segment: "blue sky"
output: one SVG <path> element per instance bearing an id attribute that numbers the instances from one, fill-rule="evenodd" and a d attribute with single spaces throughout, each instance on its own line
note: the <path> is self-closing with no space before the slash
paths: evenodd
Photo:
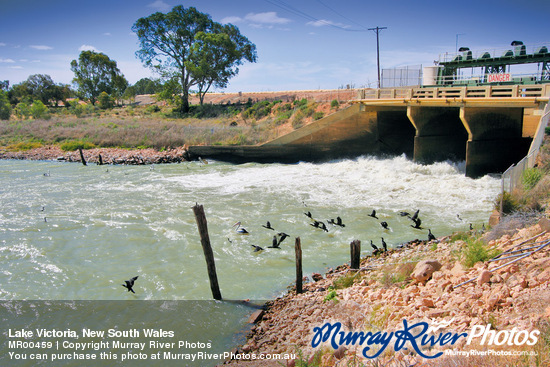
<path id="1" fill-rule="evenodd" d="M 467 46 L 474 50 L 489 50 L 510 48 L 510 41 L 521 40 L 529 47 L 550 43 L 550 0 L 489 0 L 464 0 L 459 2 L 386 0 L 382 1 L 352 0 L 212 0 L 192 1 L 170 0 L 97 0 L 93 1 L 43 0 L 0 0 L 0 80 L 9 80 L 11 85 L 21 82 L 33 74 L 49 74 L 56 83 L 70 83 L 74 76 L 70 69 L 70 63 L 82 50 L 91 49 L 105 53 L 118 63 L 118 67 L 130 82 L 155 75 L 134 56 L 139 43 L 131 28 L 136 20 L 158 11 L 166 12 L 176 5 L 193 6 L 221 23 L 233 23 L 257 47 L 258 63 L 242 65 L 238 76 L 234 77 L 225 92 L 333 89 L 349 84 L 376 87 L 376 34 L 367 28 L 388 27 L 380 32 L 380 60 L 382 68 L 416 65 L 431 66 L 441 53 L 455 52 L 458 36 L 458 46 Z"/>

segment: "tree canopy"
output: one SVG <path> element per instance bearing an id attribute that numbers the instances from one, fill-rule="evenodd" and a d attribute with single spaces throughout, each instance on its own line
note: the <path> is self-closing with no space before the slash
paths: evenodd
<path id="1" fill-rule="evenodd" d="M 117 66 L 116 61 L 110 59 L 107 55 L 93 51 L 82 51 L 79 56 L 80 59 L 71 61 L 71 69 L 75 74 L 73 81 L 78 87 L 78 91 L 86 98 L 90 100 L 94 105 L 102 91 L 118 97 L 122 95 L 128 84 L 127 80 L 123 76 Z"/>
<path id="2" fill-rule="evenodd" d="M 209 15 L 199 12 L 195 7 L 185 8 L 179 4 L 166 14 L 158 12 L 147 17 L 141 18 L 133 25 L 132 29 L 137 35 L 140 41 L 140 48 L 135 55 L 146 65 L 158 71 L 166 78 L 177 78 L 181 87 L 182 93 L 180 110 L 185 113 L 189 110 L 189 89 L 194 86 L 198 87 L 202 103 L 202 98 L 212 85 L 222 88 L 226 86 L 229 79 L 238 73 L 238 67 L 244 61 L 255 62 L 257 58 L 255 45 L 240 33 L 237 27 L 231 24 L 223 25 L 212 21 Z"/>

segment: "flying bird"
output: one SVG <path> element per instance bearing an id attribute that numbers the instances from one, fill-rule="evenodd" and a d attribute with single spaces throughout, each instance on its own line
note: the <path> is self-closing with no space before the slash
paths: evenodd
<path id="1" fill-rule="evenodd" d="M 342 227 L 345 227 L 345 224 L 343 224 L 341 217 L 338 216 L 336 219 L 337 220 L 332 219 L 328 220 L 329 223 L 335 225 Z"/>
<path id="2" fill-rule="evenodd" d="M 133 289 L 134 282 L 138 279 L 138 276 L 135 276 L 129 280 L 125 280 L 125 284 L 122 284 L 122 286 L 128 289 L 128 292 L 136 293 L 135 292 Z"/>
<path id="3" fill-rule="evenodd" d="M 420 225 L 421 225 L 421 221 L 420 218 L 415 218 L 417 219 L 413 219 L 414 224 L 415 223 L 414 227 L 413 225 L 410 226 L 416 229 L 422 229 Z"/>
<path id="4" fill-rule="evenodd" d="M 266 225 L 263 225 L 261 226 L 267 229 L 274 230 L 273 226 L 272 228 L 270 223 L 271 222 L 267 221 Z"/>
<path id="5" fill-rule="evenodd" d="M 277 240 L 277 236 L 275 235 L 273 236 L 272 245 L 267 247 L 270 248 L 280 248 L 279 245 L 279 241 Z"/>
<path id="6" fill-rule="evenodd" d="M 373 210 L 371 214 L 368 215 L 372 217 L 374 218 L 377 219 L 379 218 L 376 216 L 376 210 Z"/>
<path id="7" fill-rule="evenodd" d="M 306 213 L 303 214 L 310 218 L 312 219 L 312 215 L 310 211 L 309 211 Z"/>
<path id="8" fill-rule="evenodd" d="M 387 222 L 384 221 L 380 223 L 383 228 L 385 229 L 389 229 Z"/>
<path id="9" fill-rule="evenodd" d="M 328 232 L 328 230 L 325 224 L 322 222 L 315 220 L 314 223 L 310 224 L 312 226 L 316 228 L 318 228 L 322 229 L 326 232 Z"/>
<path id="10" fill-rule="evenodd" d="M 258 252 L 263 251 L 263 248 L 259 246 L 255 245 L 250 245 L 254 248 L 254 252 Z"/>
<path id="11" fill-rule="evenodd" d="M 415 223 L 418 218 L 419 210 L 419 208 L 413 215 L 410 219 L 414 221 Z"/>
<path id="12" fill-rule="evenodd" d="M 280 237 L 279 238 L 277 246 L 281 246 L 280 245 L 287 237 L 289 237 L 289 235 L 283 232 L 276 234 Z"/>

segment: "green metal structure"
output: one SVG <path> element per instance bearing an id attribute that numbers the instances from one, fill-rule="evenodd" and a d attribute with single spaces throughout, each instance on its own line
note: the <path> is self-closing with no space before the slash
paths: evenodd
<path id="1" fill-rule="evenodd" d="M 489 52 L 485 52 L 476 57 L 473 56 L 472 51 L 464 47 L 459 49 L 459 53 L 452 60 L 439 61 L 440 66 L 436 83 L 439 86 L 479 85 L 494 84 L 531 84 L 550 83 L 550 54 L 547 46 L 540 46 L 532 53 L 527 53 L 526 46 L 520 41 L 514 41 L 510 44 L 514 48 L 507 50 L 500 56 L 491 55 Z M 538 71 L 527 76 L 515 77 L 512 78 L 508 75 L 499 79 L 498 74 L 503 75 L 510 71 L 510 65 L 519 65 L 522 64 L 539 64 Z M 467 79 L 460 76 L 460 70 L 469 68 L 481 68 L 482 74 L 474 78 Z M 490 78 L 491 75 L 497 75 L 497 77 Z"/>

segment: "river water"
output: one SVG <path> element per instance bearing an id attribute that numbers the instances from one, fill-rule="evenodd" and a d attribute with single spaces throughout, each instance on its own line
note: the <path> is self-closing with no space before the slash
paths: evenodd
<path id="1" fill-rule="evenodd" d="M 464 176 L 464 164 L 446 162 L 420 166 L 401 156 L 387 159 L 368 157 L 324 163 L 274 164 L 231 164 L 213 161 L 149 166 L 101 166 L 39 161 L 0 161 L 0 300 L 74 300 L 105 301 L 115 309 L 122 307 L 117 301 L 134 300 L 167 301 L 203 301 L 211 298 L 204 257 L 192 208 L 197 203 L 204 206 L 223 299 L 269 299 L 281 294 L 294 279 L 294 238 L 301 237 L 305 276 L 349 261 L 349 243 L 356 239 L 361 240 L 363 256 L 371 252 L 370 240 L 380 247 L 382 237 L 391 247 L 415 239 L 427 239 L 429 227 L 437 237 L 468 229 L 470 222 L 477 229 L 487 220 L 500 187 L 499 178 L 487 176 L 474 180 Z M 194 317 L 195 323 L 230 323 L 225 327 L 233 332 L 240 328 L 250 310 L 243 306 L 224 306 L 219 321 L 209 312 Z M 325 221 L 340 216 L 346 227 L 328 226 L 328 232 L 313 227 L 304 213 L 309 211 L 315 219 Z M 423 229 L 412 228 L 410 219 L 399 214 L 402 210 L 413 214 L 418 209 Z M 291 235 L 277 249 L 267 248 L 278 231 Z M 134 286 L 135 294 L 126 291 L 120 284 L 134 276 L 139 276 Z M 223 350 L 236 341 L 230 334 L 215 342 Z M 249 235 L 238 234 L 233 226 L 238 221 Z M 197 331 L 197 338 L 216 339 L 206 332 Z M 255 252 L 252 244 L 263 247 L 265 251 Z M 275 231 L 263 228 L 268 220 Z M 378 219 L 368 216 L 375 209 Z M 389 229 L 382 228 L 381 221 L 387 222 Z"/>

